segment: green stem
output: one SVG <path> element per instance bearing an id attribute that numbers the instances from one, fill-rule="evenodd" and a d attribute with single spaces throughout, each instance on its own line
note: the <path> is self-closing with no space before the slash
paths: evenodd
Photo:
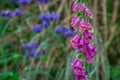
<path id="1" fill-rule="evenodd" d="M 3 60 L 4 64 L 3 62 L 4 69 L 4 72 L 7 72 L 7 60 L 6 60 L 4 51 L 1 45 L 0 46 L 0 51 L 2 54 L 2 58 L 4 61 Z"/>

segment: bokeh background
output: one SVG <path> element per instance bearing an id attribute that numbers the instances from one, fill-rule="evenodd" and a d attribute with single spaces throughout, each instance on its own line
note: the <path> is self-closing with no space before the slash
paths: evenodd
<path id="1" fill-rule="evenodd" d="M 51 0 L 49 3 L 45 4 L 40 4 L 36 1 L 38 0 L 33 0 L 33 2 L 25 7 L 22 7 L 17 4 L 11 3 L 10 4 L 10 0 L 0 0 L 0 12 L 4 10 L 9 10 L 13 11 L 17 8 L 21 9 L 24 13 L 22 16 L 17 17 L 9 19 L 3 18 L 5 17 L 0 16 L 0 80 L 74 80 L 74 76 L 71 70 L 71 63 L 73 59 L 78 52 L 73 49 L 72 48 L 69 41 L 72 37 L 74 35 L 72 35 L 65 37 L 65 32 L 64 32 L 60 35 L 56 34 L 56 28 L 58 28 L 58 26 L 65 26 L 65 28 L 69 29 L 74 32 L 73 28 L 71 26 L 71 18 L 73 13 L 71 8 L 73 0 Z M 96 43 L 98 49 L 97 54 L 96 60 L 92 66 L 88 66 L 86 69 L 90 72 L 88 76 L 92 76 L 90 80 L 120 80 L 120 26 L 120 0 L 84 0 L 86 5 L 92 10 L 94 18 L 95 36 L 95 45 Z M 32 28 L 36 25 L 42 22 L 39 18 L 39 15 L 45 13 L 54 13 L 52 12 L 59 14 L 61 18 L 50 23 L 50 26 L 46 29 L 45 29 L 40 33 L 36 33 L 32 31 Z M 24 44 L 30 44 L 34 42 L 38 42 L 40 45 L 38 48 L 39 51 L 44 51 L 44 53 L 43 54 L 38 56 L 39 57 L 33 57 L 26 55 L 30 52 L 24 50 L 23 47 Z"/>

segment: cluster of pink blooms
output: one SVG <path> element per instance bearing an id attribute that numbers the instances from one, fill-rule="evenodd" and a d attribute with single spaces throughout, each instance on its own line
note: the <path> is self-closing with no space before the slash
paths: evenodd
<path id="1" fill-rule="evenodd" d="M 75 16 L 74 14 L 71 20 L 72 22 L 72 27 L 77 31 L 81 32 L 83 35 L 78 34 L 77 33 L 71 41 L 70 39 L 70 42 L 73 48 L 81 52 L 85 55 L 86 61 L 89 65 L 90 64 L 95 60 L 96 50 L 97 50 L 96 46 L 93 46 L 89 43 L 92 42 L 94 38 L 93 39 L 92 33 L 94 32 L 94 28 L 91 23 L 79 18 L 79 15 L 78 17 L 75 13 Z M 83 68 L 82 61 L 77 58 L 76 57 L 72 65 L 72 67 L 73 71 L 76 76 L 76 80 L 88 80 L 86 76 L 86 72 Z M 79 13 L 87 14 L 85 15 L 90 19 L 94 18 L 93 17 L 93 15 L 91 11 L 89 10 L 91 9 L 86 8 L 84 4 L 78 4 L 78 2 L 76 1 L 74 2 L 72 7 L 74 12 Z"/>

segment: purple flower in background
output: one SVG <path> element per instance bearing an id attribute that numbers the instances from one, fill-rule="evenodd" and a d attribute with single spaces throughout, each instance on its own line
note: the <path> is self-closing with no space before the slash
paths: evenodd
<path id="1" fill-rule="evenodd" d="M 25 50 L 31 50 L 31 46 L 26 44 L 25 44 L 21 47 Z"/>
<path id="2" fill-rule="evenodd" d="M 45 4 L 50 3 L 51 0 L 39 0 L 37 1 L 41 4 Z"/>
<path id="3" fill-rule="evenodd" d="M 59 26 L 55 29 L 55 33 L 58 35 L 62 34 L 65 30 L 65 27 L 63 26 Z"/>
<path id="4" fill-rule="evenodd" d="M 15 16 L 21 16 L 23 13 L 23 11 L 19 9 L 16 9 L 14 13 Z"/>
<path id="5" fill-rule="evenodd" d="M 32 50 L 34 48 L 38 48 L 40 46 L 37 42 L 33 42 L 31 45 Z"/>
<path id="6" fill-rule="evenodd" d="M 20 3 L 18 3 L 22 6 L 26 6 L 28 5 L 33 1 L 31 0 L 20 0 Z"/>
<path id="7" fill-rule="evenodd" d="M 40 45 L 36 42 L 34 42 L 30 44 L 25 44 L 22 46 L 24 50 L 30 50 L 38 48 Z"/>
<path id="8" fill-rule="evenodd" d="M 50 22 L 48 21 L 42 21 L 42 25 L 41 23 L 42 27 L 47 28 L 50 26 Z"/>
<path id="9" fill-rule="evenodd" d="M 32 30 L 34 32 L 38 33 L 42 32 L 42 27 L 43 29 L 42 25 L 37 25 L 33 27 Z"/>
<path id="10" fill-rule="evenodd" d="M 32 58 L 34 57 L 36 57 L 34 58 L 39 57 L 45 54 L 45 51 L 44 50 L 40 52 L 36 50 L 33 50 L 27 54 L 27 56 Z"/>
<path id="11" fill-rule="evenodd" d="M 50 15 L 48 14 L 40 14 L 39 18 L 43 21 L 50 21 Z"/>
<path id="12" fill-rule="evenodd" d="M 25 6 L 29 5 L 32 1 L 33 0 L 10 0 L 11 3 L 15 3 L 25 7 Z"/>
<path id="13" fill-rule="evenodd" d="M 50 20 L 53 21 L 54 21 L 60 18 L 60 15 L 58 14 L 53 13 L 51 14 L 50 15 Z"/>
<path id="14" fill-rule="evenodd" d="M 2 16 L 6 18 L 13 18 L 14 16 L 12 11 L 6 10 L 7 11 L 2 11 L 1 13 L 1 17 Z"/>
<path id="15" fill-rule="evenodd" d="M 51 14 L 42 14 L 38 17 L 43 21 L 54 21 L 60 18 L 60 15 L 58 14 L 53 13 Z"/>
<path id="16" fill-rule="evenodd" d="M 75 32 L 69 29 L 67 30 L 66 31 L 64 35 L 64 38 L 70 37 L 75 35 Z"/>
<path id="17" fill-rule="evenodd" d="M 10 0 L 11 3 L 20 3 L 21 0 Z"/>

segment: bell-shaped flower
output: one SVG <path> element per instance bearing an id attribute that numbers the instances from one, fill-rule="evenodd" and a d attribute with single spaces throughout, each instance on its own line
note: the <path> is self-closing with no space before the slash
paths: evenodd
<path id="1" fill-rule="evenodd" d="M 86 8 L 85 11 L 86 15 L 91 19 L 93 18 L 93 15 L 90 9 Z"/>
<path id="2" fill-rule="evenodd" d="M 84 43 L 87 44 L 93 40 L 93 36 L 87 31 L 89 30 L 85 30 L 84 33 Z"/>
<path id="3" fill-rule="evenodd" d="M 78 17 L 77 15 L 73 15 L 71 19 L 71 22 L 74 23 Z"/>
<path id="4" fill-rule="evenodd" d="M 78 17 L 75 21 L 74 23 L 73 21 L 72 27 L 76 30 L 80 24 L 80 19 Z"/>
<path id="5" fill-rule="evenodd" d="M 90 64 L 94 61 L 96 52 L 97 50 L 96 46 L 92 47 L 89 43 L 86 47 L 86 53 L 85 51 L 86 57 L 86 61 Z"/>
<path id="6" fill-rule="evenodd" d="M 83 64 L 82 61 L 77 58 L 75 58 L 72 64 L 72 68 L 74 73 L 76 76 L 80 76 L 82 72 L 83 68 Z"/>
<path id="7" fill-rule="evenodd" d="M 77 12 L 79 9 L 79 4 L 78 6 L 77 2 L 76 0 L 73 4 L 72 8 L 74 12 Z"/>
<path id="8" fill-rule="evenodd" d="M 85 9 L 85 7 L 82 3 L 79 7 L 79 12 L 83 12 Z"/>
<path id="9" fill-rule="evenodd" d="M 86 45 L 84 43 L 84 39 L 82 39 L 84 38 L 80 39 L 78 46 L 77 44 L 77 49 L 80 51 L 84 52 L 85 51 L 85 47 Z"/>
<path id="10" fill-rule="evenodd" d="M 74 49 L 78 49 L 78 45 L 80 41 L 81 37 L 80 34 L 76 34 L 78 35 L 74 35 L 76 36 L 71 40 L 70 41 L 71 44 Z"/>
<path id="11" fill-rule="evenodd" d="M 88 30 L 88 32 L 93 33 L 94 31 L 94 29 L 91 23 L 85 21 L 81 21 L 80 24 L 80 32 L 85 32 L 83 31 Z"/>

